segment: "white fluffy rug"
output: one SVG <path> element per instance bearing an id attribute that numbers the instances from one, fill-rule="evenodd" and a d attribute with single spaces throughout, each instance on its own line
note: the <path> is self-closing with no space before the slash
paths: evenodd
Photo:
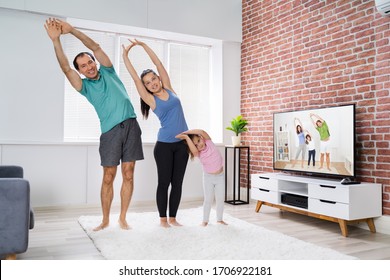
<path id="1" fill-rule="evenodd" d="M 79 222 L 97 248 L 106 259 L 115 260 L 209 260 L 261 260 L 337 260 L 356 259 L 327 248 L 323 248 L 282 234 L 259 227 L 233 217 L 225 213 L 224 220 L 230 225 L 226 226 L 215 223 L 215 213 L 213 209 L 210 218 L 210 224 L 206 227 L 200 226 L 202 212 L 201 208 L 178 210 L 178 221 L 184 225 L 180 227 L 163 228 L 158 225 L 158 212 L 134 213 L 128 213 L 127 220 L 131 226 L 132 230 L 121 230 L 117 223 L 118 215 L 110 216 L 111 226 L 95 233 L 92 229 L 101 223 L 101 216 L 80 216 Z"/>

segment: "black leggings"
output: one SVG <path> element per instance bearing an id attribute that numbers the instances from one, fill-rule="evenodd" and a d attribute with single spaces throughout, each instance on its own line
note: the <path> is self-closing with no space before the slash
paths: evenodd
<path id="1" fill-rule="evenodd" d="M 183 141 L 172 143 L 157 142 L 154 149 L 154 155 L 157 166 L 158 178 L 158 183 L 156 197 L 157 205 L 160 217 L 167 217 L 168 193 L 169 185 L 171 185 L 171 189 L 169 197 L 169 217 L 176 217 L 177 211 L 180 203 L 182 191 L 182 185 L 187 164 L 189 156 L 187 149 L 187 145 Z"/>

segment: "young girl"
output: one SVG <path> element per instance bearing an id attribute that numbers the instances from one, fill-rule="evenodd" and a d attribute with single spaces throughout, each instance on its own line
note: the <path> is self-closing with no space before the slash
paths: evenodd
<path id="1" fill-rule="evenodd" d="M 203 188 L 204 192 L 203 215 L 203 220 L 202 225 L 207 226 L 209 222 L 209 217 L 213 201 L 215 195 L 216 205 L 217 222 L 224 225 L 228 225 L 223 220 L 224 198 L 225 191 L 224 180 L 223 160 L 222 156 L 208 134 L 204 130 L 198 129 L 194 129 L 183 132 L 175 137 L 186 140 L 188 146 L 191 159 L 198 157 L 203 167 Z"/>
<path id="2" fill-rule="evenodd" d="M 313 160 L 313 167 L 315 167 L 315 155 L 316 153 L 314 140 L 313 142 L 311 136 L 309 133 L 307 133 L 305 139 L 306 137 L 306 143 L 308 150 L 308 167 L 310 167 L 310 163 L 312 157 Z"/>

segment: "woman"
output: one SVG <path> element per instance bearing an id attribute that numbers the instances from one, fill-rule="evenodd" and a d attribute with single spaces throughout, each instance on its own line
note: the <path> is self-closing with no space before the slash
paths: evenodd
<path id="1" fill-rule="evenodd" d="M 136 40 L 129 40 L 131 44 L 127 47 L 123 46 L 123 57 L 126 67 L 135 83 L 136 87 L 141 99 L 141 112 L 146 120 L 149 114 L 150 109 L 154 112 L 159 119 L 161 124 L 158 134 L 157 141 L 154 150 L 154 155 L 157 167 L 158 177 L 158 182 L 156 198 L 160 219 L 161 227 L 180 226 L 176 219 L 177 211 L 181 200 L 182 186 L 184 176 L 189 156 L 187 152 L 187 147 L 185 143 L 182 139 L 177 139 L 176 135 L 188 129 L 180 100 L 172 88 L 169 76 L 161 61 L 150 47 L 143 42 Z M 158 75 L 152 70 L 148 69 L 143 71 L 139 78 L 128 56 L 130 49 L 137 45 L 142 47 L 146 52 L 157 69 Z M 169 185 L 171 185 L 171 189 L 168 202 L 168 193 Z M 167 217 L 167 211 L 169 203 L 169 220 Z"/>
<path id="2" fill-rule="evenodd" d="M 302 124 L 298 118 L 295 118 L 294 120 L 294 124 L 296 131 L 298 141 L 297 144 L 297 150 L 295 158 L 295 160 L 292 167 L 294 168 L 300 154 L 301 154 L 301 168 L 303 168 L 304 163 L 304 159 L 306 151 L 305 134 L 303 129 Z"/>

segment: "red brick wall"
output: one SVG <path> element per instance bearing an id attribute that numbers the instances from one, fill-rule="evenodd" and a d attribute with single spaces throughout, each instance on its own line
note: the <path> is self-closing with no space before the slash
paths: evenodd
<path id="1" fill-rule="evenodd" d="M 390 216 L 390 43 L 390 17 L 383 17 L 376 10 L 374 0 L 302 0 L 282 1 L 242 0 L 243 35 L 241 71 L 242 75 L 241 108 L 242 115 L 249 120 L 249 131 L 243 134 L 244 143 L 251 145 L 251 172 L 273 172 L 273 113 L 298 109 L 310 109 L 352 103 L 356 104 L 357 159 L 356 166 L 358 180 L 383 184 L 383 213 Z"/>

